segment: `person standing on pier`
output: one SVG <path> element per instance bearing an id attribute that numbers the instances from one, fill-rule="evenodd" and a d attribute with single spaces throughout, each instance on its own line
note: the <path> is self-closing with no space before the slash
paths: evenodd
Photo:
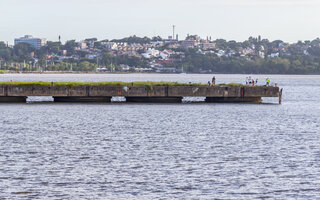
<path id="1" fill-rule="evenodd" d="M 249 85 L 253 84 L 252 83 L 252 80 L 254 80 L 250 77 L 252 76 L 249 76 L 248 81 Z"/>
<path id="2" fill-rule="evenodd" d="M 213 76 L 212 81 L 212 86 L 215 86 L 215 80 L 216 80 L 215 76 Z"/>
<path id="3" fill-rule="evenodd" d="M 266 80 L 266 86 L 269 86 L 270 84 L 270 79 L 268 77 Z"/>

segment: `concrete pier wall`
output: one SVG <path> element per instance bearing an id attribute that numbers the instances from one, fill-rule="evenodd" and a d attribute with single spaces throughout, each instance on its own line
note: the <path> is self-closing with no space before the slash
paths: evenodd
<path id="1" fill-rule="evenodd" d="M 187 97 L 249 97 L 279 97 L 279 87 L 264 87 L 266 86 L 250 87 L 228 86 L 224 87 L 202 86 L 155 86 L 150 88 L 146 86 L 75 86 L 48 86 L 8 85 L 6 86 L 0 86 L 0 96 L 129 96 L 136 97 L 140 96 L 143 97 L 147 96 L 168 97 L 166 96 L 178 97 L 182 96 Z"/>
<path id="2" fill-rule="evenodd" d="M 211 96 L 211 102 L 216 98 L 220 98 L 220 100 L 233 100 L 239 99 L 247 100 L 264 97 L 279 97 L 280 93 L 279 87 L 273 87 L 257 86 L 253 87 L 245 86 L 244 87 L 238 86 L 166 86 L 156 86 L 152 87 L 144 86 L 107 86 L 103 85 L 99 86 L 48 86 L 26 85 L 0 85 L 0 97 L 17 97 L 40 96 L 51 96 L 56 97 L 55 100 L 66 101 L 70 98 L 70 101 L 77 100 L 86 102 L 95 101 L 105 101 L 114 96 L 121 96 L 125 97 L 130 101 L 146 101 L 144 102 L 153 101 L 161 101 L 161 98 L 166 99 L 169 101 L 179 101 L 183 97 L 208 97 L 208 102 Z M 153 99 L 149 98 L 153 96 Z"/>

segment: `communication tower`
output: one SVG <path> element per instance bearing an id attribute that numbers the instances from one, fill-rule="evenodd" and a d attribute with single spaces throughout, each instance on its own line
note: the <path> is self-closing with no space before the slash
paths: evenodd
<path id="1" fill-rule="evenodd" d="M 176 38 L 175 37 L 175 25 L 173 25 L 173 32 L 172 39 Z"/>

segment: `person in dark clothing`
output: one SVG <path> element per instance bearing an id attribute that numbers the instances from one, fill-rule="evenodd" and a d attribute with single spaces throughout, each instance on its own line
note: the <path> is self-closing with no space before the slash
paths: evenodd
<path id="1" fill-rule="evenodd" d="M 212 81 L 212 86 L 215 86 L 215 80 L 216 80 L 215 76 L 213 76 Z"/>

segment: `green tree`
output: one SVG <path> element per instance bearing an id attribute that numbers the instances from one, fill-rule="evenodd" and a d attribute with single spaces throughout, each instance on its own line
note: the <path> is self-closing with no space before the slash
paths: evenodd
<path id="1" fill-rule="evenodd" d="M 138 43 L 143 44 L 152 42 L 151 41 L 151 39 L 147 37 L 140 38 L 142 37 L 138 37 L 135 35 L 121 39 L 117 40 L 112 40 L 112 42 L 119 42 L 134 43 Z"/>
<path id="2" fill-rule="evenodd" d="M 13 51 L 15 56 L 16 56 L 15 60 L 19 62 L 24 62 L 22 61 L 26 60 L 24 61 L 31 60 L 31 54 L 33 51 L 34 53 L 36 49 L 30 45 L 26 43 L 20 43 L 16 45 L 15 44 Z"/>
<path id="3" fill-rule="evenodd" d="M 87 61 L 81 61 L 76 68 L 77 71 L 88 71 L 86 72 L 91 71 L 95 71 L 97 67 L 96 65 Z"/>
<path id="4" fill-rule="evenodd" d="M 64 50 L 67 50 L 67 56 L 70 56 L 74 54 L 75 53 L 75 49 L 78 45 L 75 40 L 71 40 L 67 41 L 63 47 Z"/>

